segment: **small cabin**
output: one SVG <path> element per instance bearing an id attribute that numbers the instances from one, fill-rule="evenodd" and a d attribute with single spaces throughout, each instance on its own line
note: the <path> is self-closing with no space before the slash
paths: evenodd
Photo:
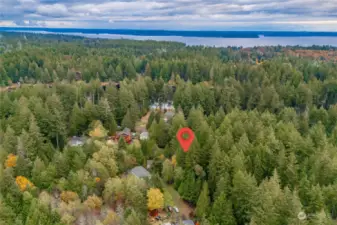
<path id="1" fill-rule="evenodd" d="M 140 135 L 140 140 L 148 140 L 149 138 L 149 132 L 145 131 L 143 131 Z"/>
<path id="2" fill-rule="evenodd" d="M 153 162 L 153 160 L 147 160 L 147 168 L 148 170 L 151 169 Z"/>
<path id="3" fill-rule="evenodd" d="M 69 140 L 69 145 L 72 147 L 83 146 L 85 142 L 85 138 L 84 137 L 80 137 L 74 136 Z"/>
<path id="4" fill-rule="evenodd" d="M 195 225 L 193 221 L 191 220 L 183 220 L 182 223 L 184 225 Z"/>
<path id="5" fill-rule="evenodd" d="M 82 73 L 80 71 L 76 71 L 75 76 L 75 80 L 78 81 L 82 80 Z"/>
<path id="6" fill-rule="evenodd" d="M 130 174 L 134 175 L 139 178 L 150 178 L 151 176 L 151 175 L 144 167 L 140 166 L 138 166 L 134 167 L 134 168 L 130 170 Z"/>
<path id="7" fill-rule="evenodd" d="M 132 140 L 131 131 L 129 128 L 124 128 L 123 131 L 117 132 L 115 136 L 114 135 L 113 139 L 118 141 L 120 138 L 124 138 L 125 142 L 127 143 L 131 143 Z"/>
<path id="8" fill-rule="evenodd" d="M 174 111 L 175 109 L 172 102 L 170 101 L 162 103 L 160 103 L 156 102 L 150 105 L 150 109 L 154 111 L 160 111 L 164 112 L 169 111 Z"/>

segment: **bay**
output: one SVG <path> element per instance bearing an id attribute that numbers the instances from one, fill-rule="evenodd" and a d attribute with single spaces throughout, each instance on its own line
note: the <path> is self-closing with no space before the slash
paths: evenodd
<path id="1" fill-rule="evenodd" d="M 337 32 L 288 32 L 286 31 L 278 32 L 238 31 L 207 31 L 171 31 L 137 30 L 129 30 L 87 29 L 67 29 L 45 28 L 0 28 L 0 31 L 15 32 L 22 32 L 39 33 L 72 35 L 90 38 L 117 39 L 146 40 L 182 42 L 189 46 L 198 46 L 221 47 L 233 46 L 240 47 L 271 46 L 301 46 L 306 47 L 316 45 L 320 46 L 327 45 L 337 47 Z"/>

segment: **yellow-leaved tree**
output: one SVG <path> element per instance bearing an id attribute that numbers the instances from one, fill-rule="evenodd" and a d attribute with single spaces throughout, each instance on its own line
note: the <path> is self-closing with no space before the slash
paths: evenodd
<path id="1" fill-rule="evenodd" d="M 119 217 L 116 213 L 117 212 L 115 212 L 111 210 L 109 210 L 103 222 L 104 225 L 115 225 L 120 224 Z"/>
<path id="2" fill-rule="evenodd" d="M 100 209 L 102 205 L 102 201 L 101 198 L 100 198 L 95 195 L 91 196 L 90 195 L 84 203 L 84 205 L 88 207 L 90 209 Z"/>
<path id="3" fill-rule="evenodd" d="M 7 157 L 7 159 L 5 163 L 6 167 L 7 168 L 11 167 L 15 167 L 16 165 L 17 160 L 17 156 L 13 154 L 9 154 Z"/>
<path id="4" fill-rule="evenodd" d="M 74 201 L 78 199 L 79 198 L 77 193 L 76 192 L 68 191 L 64 191 L 61 193 L 61 197 L 62 201 L 66 202 L 67 203 L 71 202 L 69 201 Z"/>
<path id="5" fill-rule="evenodd" d="M 89 136 L 93 138 L 102 138 L 106 137 L 108 132 L 107 131 L 103 126 L 101 122 L 102 121 L 94 121 L 93 124 L 93 129 L 89 132 Z"/>
<path id="6" fill-rule="evenodd" d="M 160 190 L 156 188 L 150 188 L 147 193 L 148 203 L 148 208 L 150 211 L 158 209 L 162 209 L 164 205 L 164 197 Z"/>
<path id="7" fill-rule="evenodd" d="M 171 162 L 174 167 L 175 167 L 177 163 L 176 156 L 177 155 L 173 155 L 171 159 Z"/>

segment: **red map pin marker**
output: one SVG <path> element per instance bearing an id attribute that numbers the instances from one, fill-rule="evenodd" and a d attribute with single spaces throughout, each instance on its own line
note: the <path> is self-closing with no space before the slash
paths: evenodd
<path id="1" fill-rule="evenodd" d="M 190 128 L 186 127 L 183 127 L 185 128 L 181 128 L 177 133 L 176 136 L 180 144 L 184 151 L 185 152 L 187 152 L 189 149 L 194 139 L 194 133 Z"/>

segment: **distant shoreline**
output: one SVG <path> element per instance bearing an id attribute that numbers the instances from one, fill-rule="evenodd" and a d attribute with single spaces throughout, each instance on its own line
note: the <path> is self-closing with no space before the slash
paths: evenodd
<path id="1" fill-rule="evenodd" d="M 189 37 L 212 38 L 260 38 L 261 36 L 266 37 L 337 37 L 337 32 L 322 32 L 288 31 L 190 31 L 168 30 L 146 30 L 124 29 L 92 29 L 70 28 L 42 28 L 20 27 L 0 27 L 0 31 L 30 31 L 60 33 L 71 33 L 94 34 L 106 34 L 121 35 L 144 36 L 170 36 Z"/>
<path id="2" fill-rule="evenodd" d="M 61 35 L 68 35 L 80 37 L 102 39 L 118 39 L 137 40 L 144 41 L 148 40 L 159 41 L 168 41 L 184 43 L 188 46 L 229 47 L 227 46 L 237 47 L 250 47 L 273 46 L 297 46 L 308 47 L 316 45 L 317 46 L 328 46 L 337 47 L 337 33 L 330 33 L 328 37 L 326 33 L 318 32 L 268 32 L 270 33 L 262 32 L 253 32 L 249 31 L 240 33 L 229 31 L 225 34 L 231 34 L 226 37 L 215 37 L 211 36 L 207 37 L 181 36 L 179 32 L 175 33 L 170 33 L 170 35 L 159 35 L 161 34 L 165 34 L 155 30 L 155 35 L 142 35 L 147 30 L 120 30 L 104 30 L 100 29 L 101 33 L 91 33 L 94 29 L 54 29 L 50 28 L 46 29 L 42 28 L 40 29 L 34 28 L 36 29 L 6 28 L 8 29 L 0 28 L 0 32 L 38 33 L 42 34 Z M 113 34 L 113 32 L 118 33 L 118 31 L 128 32 L 137 34 Z M 312 35 L 318 35 L 321 34 L 321 36 L 309 36 Z M 276 36 L 276 34 L 282 35 L 284 36 Z M 297 35 L 303 35 L 301 36 L 295 36 Z"/>

